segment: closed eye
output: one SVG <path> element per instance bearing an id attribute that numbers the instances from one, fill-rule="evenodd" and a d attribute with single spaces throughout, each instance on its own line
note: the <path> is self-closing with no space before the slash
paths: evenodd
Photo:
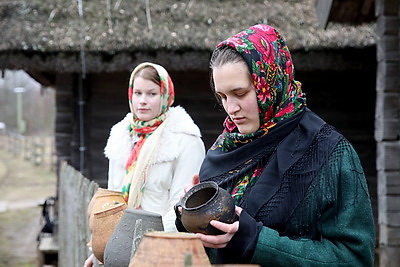
<path id="1" fill-rule="evenodd" d="M 247 93 L 247 91 L 243 92 L 240 92 L 236 93 L 236 96 L 241 97 L 245 96 Z"/>

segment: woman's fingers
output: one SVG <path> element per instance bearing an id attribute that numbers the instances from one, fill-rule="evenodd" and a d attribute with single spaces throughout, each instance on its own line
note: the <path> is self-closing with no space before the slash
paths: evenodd
<path id="1" fill-rule="evenodd" d="M 241 207 L 237 206 L 235 206 L 235 210 L 236 216 L 237 214 L 240 218 L 240 215 L 243 209 Z"/>
<path id="2" fill-rule="evenodd" d="M 94 254 L 91 254 L 86 260 L 84 263 L 84 267 L 92 267 L 93 265 L 94 258 Z"/>
<path id="3" fill-rule="evenodd" d="M 192 179 L 192 184 L 193 186 L 200 183 L 200 181 L 199 174 L 194 174 L 193 178 Z"/>
<path id="4" fill-rule="evenodd" d="M 228 234 L 218 235 L 206 235 L 199 233 L 195 234 L 200 237 L 200 239 L 202 242 L 204 247 L 215 248 L 222 248 L 226 246 L 230 239 L 229 235 Z"/>
<path id="5" fill-rule="evenodd" d="M 181 195 L 180 198 L 182 198 L 185 193 L 186 194 L 190 189 L 191 188 L 195 185 L 199 183 L 200 183 L 200 181 L 199 174 L 194 174 L 192 178 L 192 183 L 190 184 L 185 185 L 184 188 L 184 194 Z"/>
<path id="6" fill-rule="evenodd" d="M 196 235 L 200 237 L 200 238 L 203 244 L 203 246 L 213 248 L 221 248 L 225 247 L 232 238 L 233 236 L 237 231 L 239 227 L 239 222 L 237 221 L 232 224 L 228 224 L 224 223 L 214 220 L 213 220 L 209 223 L 216 228 L 226 233 L 227 234 L 217 235 L 206 235 L 199 233 Z"/>
<path id="7" fill-rule="evenodd" d="M 210 220 L 210 224 L 214 227 L 224 232 L 229 234 L 233 234 L 237 232 L 239 224 L 239 222 L 235 222 L 231 224 L 224 223 L 216 220 L 212 220 L 211 222 Z"/>
<path id="8" fill-rule="evenodd" d="M 189 191 L 192 186 L 193 188 L 193 185 L 189 184 L 188 184 L 184 186 L 184 194 L 182 195 L 181 196 L 182 199 L 183 195 L 187 193 L 187 191 Z"/>

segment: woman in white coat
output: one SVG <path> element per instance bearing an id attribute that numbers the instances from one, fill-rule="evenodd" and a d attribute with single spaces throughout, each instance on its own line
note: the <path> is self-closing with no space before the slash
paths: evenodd
<path id="1" fill-rule="evenodd" d="M 178 201 L 185 185 L 191 182 L 194 173 L 198 173 L 205 154 L 205 150 L 199 129 L 185 110 L 181 106 L 171 107 L 174 100 L 174 87 L 170 76 L 162 66 L 151 63 L 142 63 L 133 70 L 130 79 L 128 93 L 130 112 L 122 120 L 112 127 L 104 152 L 109 161 L 108 189 L 121 191 L 129 208 L 140 209 L 160 214 L 163 222 L 164 230 L 168 232 L 177 231 L 175 225 L 175 215 L 173 207 Z M 92 256 L 85 262 L 85 266 L 91 266 L 93 260 Z"/>
<path id="2" fill-rule="evenodd" d="M 131 75 L 128 92 L 129 102 L 131 112 L 126 115 L 124 119 L 112 127 L 105 149 L 105 154 L 109 161 L 108 189 L 122 191 L 125 200 L 128 204 L 128 208 L 139 208 L 162 215 L 163 222 L 165 231 L 176 231 L 175 224 L 175 214 L 173 208 L 174 204 L 178 201 L 184 185 L 191 180 L 193 174 L 198 172 L 205 155 L 205 150 L 199 129 L 185 110 L 181 107 L 171 107 L 174 100 L 174 89 L 173 84 L 166 70 L 160 65 L 149 63 L 142 63 L 135 68 Z"/>

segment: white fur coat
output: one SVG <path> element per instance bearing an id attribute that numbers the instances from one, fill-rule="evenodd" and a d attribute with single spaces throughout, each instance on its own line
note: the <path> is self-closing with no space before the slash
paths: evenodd
<path id="1" fill-rule="evenodd" d="M 161 214 L 163 218 L 164 231 L 176 231 L 174 222 L 175 218 L 173 207 L 176 203 L 183 192 L 183 188 L 186 184 L 190 184 L 194 173 L 198 173 L 205 154 L 204 144 L 201 139 L 200 130 L 187 113 L 182 107 L 171 107 L 169 111 L 169 118 L 160 139 L 160 145 L 154 164 L 149 171 L 145 187 L 142 198 L 141 207 L 145 210 Z M 108 188 L 114 190 L 121 190 L 125 172 L 125 165 L 137 138 L 136 136 L 132 138 L 129 134 L 128 129 L 132 115 L 128 113 L 123 120 L 112 127 L 104 152 L 109 161 L 109 165 Z"/>

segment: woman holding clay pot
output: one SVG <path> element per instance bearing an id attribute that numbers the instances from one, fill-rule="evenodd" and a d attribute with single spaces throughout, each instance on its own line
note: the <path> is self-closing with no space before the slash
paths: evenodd
<path id="1" fill-rule="evenodd" d="M 212 88 L 227 114 L 223 131 L 208 151 L 198 176 L 194 176 L 192 184 L 205 181 L 214 181 L 229 192 L 234 200 L 239 221 L 229 224 L 213 220 L 210 224 L 225 233 L 220 235 L 198 234 L 207 250 L 211 262 L 220 264 L 235 263 L 249 263 L 264 266 L 373 266 L 374 254 L 374 226 L 370 198 L 364 173 L 358 156 L 353 147 L 345 137 L 306 106 L 306 99 L 300 82 L 294 80 L 294 66 L 284 39 L 276 29 L 268 25 L 255 25 L 221 42 L 213 52 L 210 63 Z M 180 231 L 186 231 L 178 218 L 175 223 Z"/>

